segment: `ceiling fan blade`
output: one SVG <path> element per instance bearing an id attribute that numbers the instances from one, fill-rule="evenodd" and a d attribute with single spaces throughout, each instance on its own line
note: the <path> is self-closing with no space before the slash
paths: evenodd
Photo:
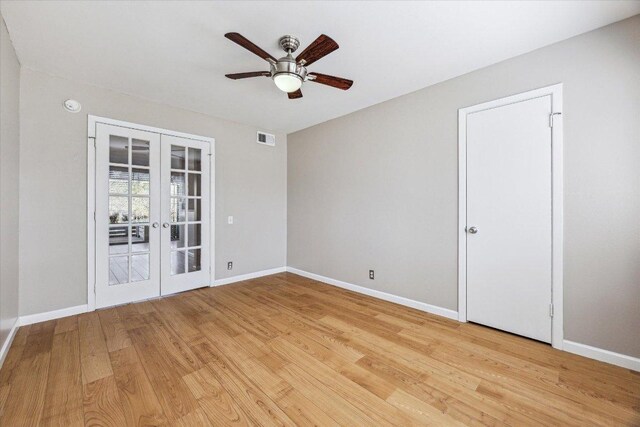
<path id="1" fill-rule="evenodd" d="M 238 33 L 231 32 L 226 34 L 225 33 L 225 37 L 248 50 L 253 53 L 268 61 L 271 60 L 275 61 L 276 59 L 268 53 Z"/>
<path id="2" fill-rule="evenodd" d="M 344 90 L 348 90 L 352 85 L 354 81 L 342 78 L 313 72 L 308 75 L 316 77 L 312 80 L 308 80 L 318 83 L 334 87 L 340 89 Z"/>
<path id="3" fill-rule="evenodd" d="M 264 71 L 260 71 L 258 72 L 249 72 L 239 73 L 227 74 L 225 75 L 226 77 L 234 80 L 247 78 L 256 77 L 262 77 L 260 76 L 270 77 L 272 73 Z"/>
<path id="4" fill-rule="evenodd" d="M 301 53 L 296 57 L 296 62 L 304 61 L 304 65 L 305 67 L 313 63 L 332 52 L 338 49 L 339 45 L 332 39 L 329 36 L 322 34 Z"/>
<path id="5" fill-rule="evenodd" d="M 302 93 L 300 89 L 296 90 L 298 91 L 288 93 L 288 98 L 291 99 L 296 99 L 301 98 L 303 97 Z"/>

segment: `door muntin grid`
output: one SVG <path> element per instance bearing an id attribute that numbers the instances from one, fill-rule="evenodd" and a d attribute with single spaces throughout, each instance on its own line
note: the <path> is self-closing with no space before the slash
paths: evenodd
<path id="1" fill-rule="evenodd" d="M 203 152 L 200 148 L 190 147 L 172 144 L 170 150 L 171 159 L 170 164 L 169 190 L 170 196 L 170 272 L 172 276 L 187 273 L 201 271 L 202 267 L 202 232 L 203 228 L 202 219 L 202 182 L 203 178 L 202 163 Z"/>
<path id="2" fill-rule="evenodd" d="M 149 280 L 151 276 L 150 259 L 151 259 L 150 224 L 151 205 L 150 194 L 151 175 L 150 166 L 150 141 L 116 135 L 109 135 L 108 191 L 109 263 L 109 286 Z"/>

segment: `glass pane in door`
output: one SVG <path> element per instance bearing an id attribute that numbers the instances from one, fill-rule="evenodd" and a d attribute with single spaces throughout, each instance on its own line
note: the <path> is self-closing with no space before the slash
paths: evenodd
<path id="1" fill-rule="evenodd" d="M 124 167 L 116 166 L 110 166 L 109 171 L 109 190 L 110 194 L 118 194 L 127 195 L 129 192 L 129 173 L 128 168 Z"/>
<path id="2" fill-rule="evenodd" d="M 150 250 L 149 226 L 147 225 L 142 226 L 138 225 L 132 227 L 132 231 L 130 236 L 131 240 L 131 252 L 149 252 Z"/>
<path id="3" fill-rule="evenodd" d="M 188 156 L 189 158 L 189 162 L 188 160 L 189 167 L 188 169 L 192 171 L 201 171 L 201 150 L 196 148 L 189 148 Z"/>
<path id="4" fill-rule="evenodd" d="M 139 166 L 149 166 L 150 148 L 149 141 L 145 141 L 138 139 L 133 138 L 131 146 L 132 156 L 132 164 Z"/>
<path id="5" fill-rule="evenodd" d="M 181 274 L 185 273 L 185 251 L 171 251 L 171 275 Z"/>
<path id="6" fill-rule="evenodd" d="M 192 249 L 188 251 L 188 271 L 191 272 L 197 271 L 201 270 L 201 249 Z"/>
<path id="7" fill-rule="evenodd" d="M 109 162 L 117 164 L 129 164 L 129 139 L 125 137 L 113 135 L 110 135 L 109 146 Z"/>
<path id="8" fill-rule="evenodd" d="M 171 257 L 171 276 L 201 270 L 200 251 L 202 240 L 201 212 L 202 196 L 202 150 L 198 148 L 171 145 L 170 180 L 169 184 L 171 231 L 170 241 Z M 175 249 L 188 249 L 184 251 Z"/>
<path id="9" fill-rule="evenodd" d="M 131 255 L 131 282 L 141 281 L 144 280 L 148 280 L 150 276 L 149 266 L 150 262 L 149 256 L 148 252 L 147 254 L 137 255 Z"/>
<path id="10" fill-rule="evenodd" d="M 109 285 L 111 286 L 146 280 L 150 278 L 150 190 L 150 142 L 139 139 L 131 139 L 123 136 L 109 135 L 108 225 L 109 229 Z"/>
<path id="11" fill-rule="evenodd" d="M 149 195 L 150 187 L 150 177 L 148 169 L 134 168 L 132 170 L 132 177 L 131 190 L 133 195 Z"/>
<path id="12" fill-rule="evenodd" d="M 116 256 L 114 257 L 110 257 L 109 262 L 109 285 L 117 285 L 127 283 L 129 282 L 129 275 L 128 256 Z"/>
<path id="13" fill-rule="evenodd" d="M 178 169 L 185 170 L 185 160 L 186 154 L 185 147 L 173 145 L 171 147 L 171 169 Z"/>

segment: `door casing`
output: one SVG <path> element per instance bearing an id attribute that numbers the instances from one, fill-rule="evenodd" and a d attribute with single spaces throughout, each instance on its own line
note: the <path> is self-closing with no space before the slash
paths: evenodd
<path id="1" fill-rule="evenodd" d="M 97 124 L 113 125 L 138 130 L 156 133 L 160 135 L 175 136 L 209 143 L 211 153 L 209 157 L 210 165 L 210 199 L 209 214 L 210 232 L 209 236 L 210 254 L 210 286 L 214 286 L 215 270 L 215 150 L 215 138 L 185 133 L 144 125 L 92 115 L 88 115 L 87 176 L 87 311 L 94 311 L 96 307 L 95 289 L 96 283 L 96 220 L 95 216 L 96 206 L 96 128 Z"/>
<path id="2" fill-rule="evenodd" d="M 552 202 L 552 302 L 553 306 L 552 327 L 552 347 L 559 349 L 563 349 L 563 154 L 562 83 L 554 85 L 459 109 L 458 114 L 458 154 L 459 164 L 458 173 L 459 205 L 458 228 L 458 321 L 467 322 L 467 234 L 465 229 L 467 224 L 467 117 L 470 114 L 542 96 L 551 95 L 552 113 L 549 119 L 552 135 Z"/>

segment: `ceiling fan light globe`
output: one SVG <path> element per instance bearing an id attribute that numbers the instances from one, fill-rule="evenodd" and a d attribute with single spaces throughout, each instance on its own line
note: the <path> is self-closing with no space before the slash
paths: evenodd
<path id="1" fill-rule="evenodd" d="M 281 73 L 274 75 L 273 80 L 277 87 L 284 92 L 290 93 L 296 91 L 301 88 L 302 84 L 302 79 L 298 75 L 290 73 Z"/>

